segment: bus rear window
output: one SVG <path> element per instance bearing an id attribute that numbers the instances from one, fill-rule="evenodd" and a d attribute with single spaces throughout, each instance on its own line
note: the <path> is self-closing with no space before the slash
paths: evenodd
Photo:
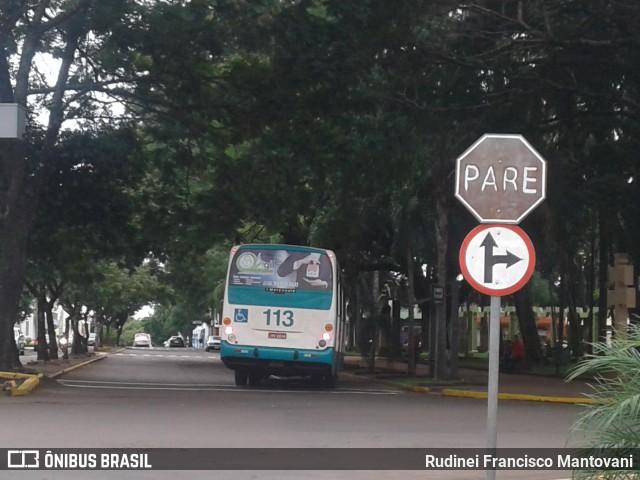
<path id="1" fill-rule="evenodd" d="M 240 248 L 235 254 L 230 265 L 228 282 L 229 292 L 229 302 L 234 303 L 250 303 L 263 302 L 266 297 L 270 303 L 292 305 L 298 302 L 316 304 L 319 298 L 326 297 L 321 303 L 325 305 L 327 298 L 330 305 L 333 284 L 332 265 L 326 253 L 306 250 L 294 250 L 259 248 Z M 285 297 L 294 297 L 298 300 L 284 300 Z M 316 305 L 307 308 L 324 308 Z"/>

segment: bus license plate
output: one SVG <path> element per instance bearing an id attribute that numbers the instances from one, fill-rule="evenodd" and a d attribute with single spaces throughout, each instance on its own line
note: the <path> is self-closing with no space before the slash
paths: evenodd
<path id="1" fill-rule="evenodd" d="M 269 332 L 268 334 L 268 338 L 273 339 L 286 339 L 286 333 L 280 332 Z"/>

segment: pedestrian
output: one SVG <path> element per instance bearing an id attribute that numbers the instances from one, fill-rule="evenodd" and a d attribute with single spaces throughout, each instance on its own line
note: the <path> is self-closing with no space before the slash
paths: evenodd
<path id="1" fill-rule="evenodd" d="M 519 336 L 515 334 L 514 338 L 513 345 L 511 349 L 511 354 L 510 371 L 514 373 L 518 372 L 525 357 L 525 348 L 523 343 Z"/>

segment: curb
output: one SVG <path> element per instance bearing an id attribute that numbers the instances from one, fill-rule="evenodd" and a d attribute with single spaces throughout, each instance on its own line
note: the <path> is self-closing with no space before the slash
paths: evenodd
<path id="1" fill-rule="evenodd" d="M 456 389 L 448 388 L 404 385 L 382 379 L 367 377 L 343 371 L 342 374 L 346 374 L 352 378 L 367 379 L 404 390 L 416 393 L 427 393 L 449 397 L 487 399 L 489 393 L 480 391 Z M 561 397 L 526 394 L 498 393 L 498 400 L 533 401 L 541 402 L 590 405 L 599 404 L 604 402 L 588 398 Z"/>
<path id="2" fill-rule="evenodd" d="M 106 354 L 102 354 L 88 360 L 64 369 L 49 375 L 44 376 L 47 378 L 53 379 L 63 374 L 76 369 L 105 358 L 109 355 Z"/>
<path id="3" fill-rule="evenodd" d="M 343 371 L 339 374 L 348 376 L 351 378 L 362 380 L 372 380 L 378 383 L 395 387 L 404 390 L 411 391 L 415 393 L 431 393 L 431 387 L 421 386 L 416 386 L 406 385 L 400 384 L 382 379 L 376 378 L 370 378 L 362 375 L 358 375 L 347 371 Z"/>
<path id="4" fill-rule="evenodd" d="M 39 383 L 43 375 L 41 374 L 24 374 L 18 373 L 0 372 L 0 378 L 9 379 L 11 384 L 10 391 L 12 396 L 22 396 L 27 394 L 33 390 Z M 19 386 L 15 381 L 20 379 L 24 381 Z"/>
<path id="5" fill-rule="evenodd" d="M 558 397 L 524 394 L 498 393 L 498 400 L 505 400 L 532 401 L 543 402 L 577 404 L 599 404 L 599 401 L 589 398 Z M 440 393 L 443 396 L 468 398 L 487 399 L 488 397 L 488 392 L 483 392 L 453 389 L 442 389 Z"/>
<path id="6" fill-rule="evenodd" d="M 400 387 L 416 393 L 428 393 L 432 392 L 430 387 L 422 386 L 408 386 L 404 387 Z"/>
<path id="7" fill-rule="evenodd" d="M 102 354 L 89 359 L 88 360 L 61 370 L 50 375 L 45 375 L 41 373 L 35 374 L 27 374 L 7 372 L 0 372 L 0 378 L 10 380 L 10 391 L 12 396 L 23 396 L 29 393 L 35 389 L 43 378 L 52 379 L 56 378 L 61 375 L 68 372 L 87 365 L 107 357 L 107 354 Z M 16 380 L 24 380 L 18 385 Z"/>

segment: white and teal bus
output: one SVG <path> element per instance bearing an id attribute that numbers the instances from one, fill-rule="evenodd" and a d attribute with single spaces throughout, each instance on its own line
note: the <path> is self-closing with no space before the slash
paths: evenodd
<path id="1" fill-rule="evenodd" d="M 270 375 L 287 376 L 309 376 L 329 387 L 334 387 L 338 371 L 342 368 L 345 340 L 345 299 L 341 288 L 340 273 L 335 255 L 330 250 L 290 245 L 249 244 L 233 247 L 230 255 L 224 300 L 220 355 L 222 362 L 235 372 L 235 385 L 257 385 Z"/>

